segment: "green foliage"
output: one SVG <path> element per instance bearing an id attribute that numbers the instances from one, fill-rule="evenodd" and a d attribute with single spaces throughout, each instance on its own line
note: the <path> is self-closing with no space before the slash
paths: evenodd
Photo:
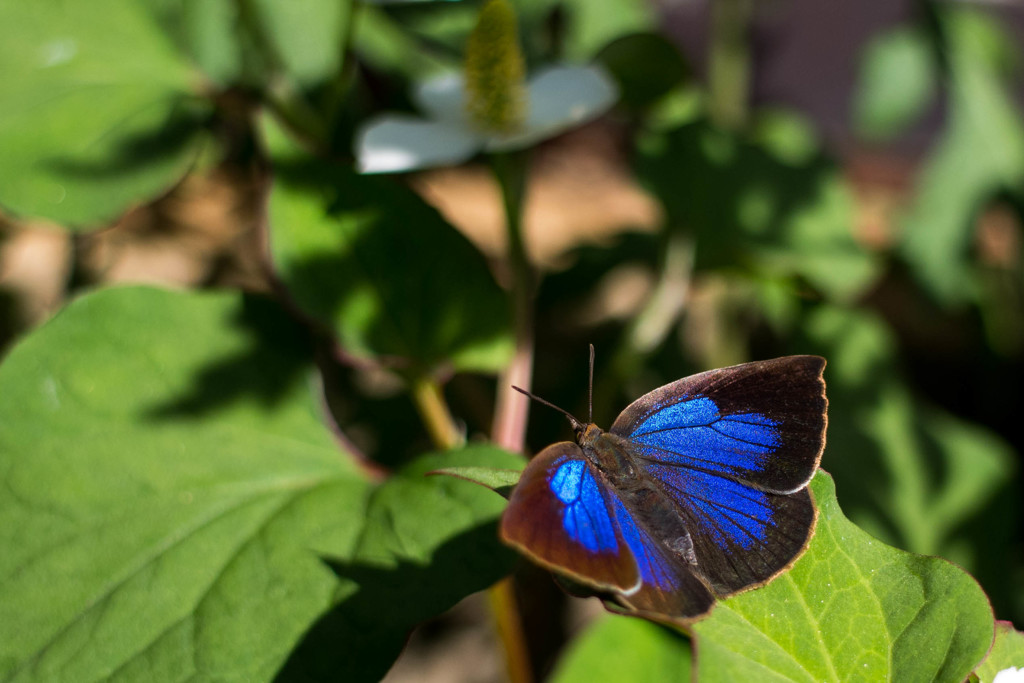
<path id="1" fill-rule="evenodd" d="M 997 673 L 1005 669 L 1011 668 L 1024 669 L 1024 633 L 1014 629 L 1012 624 L 1005 622 L 997 622 L 995 637 L 991 651 L 983 664 L 977 668 L 971 680 L 976 680 L 980 683 L 992 683 Z"/>
<path id="2" fill-rule="evenodd" d="M 133 288 L 104 290 L 78 300 L 13 351 L 0 368 L 0 413 L 20 417 L 0 423 L 0 454 L 5 494 L 0 501 L 3 582 L 0 588 L 0 675 L 6 680 L 176 680 L 184 676 L 268 679 L 314 618 L 328 606 L 338 583 L 318 555 L 346 555 L 356 543 L 371 483 L 326 429 L 310 380 L 308 341 L 271 303 L 227 293 L 191 295 Z"/>
<path id="3" fill-rule="evenodd" d="M 839 509 L 830 477 L 820 471 L 811 486 L 820 512 L 817 530 L 806 552 L 790 571 L 761 590 L 749 591 L 724 601 L 708 619 L 693 626 L 699 680 L 820 680 L 843 681 L 906 680 L 963 680 L 984 657 L 992 640 L 992 613 L 984 592 L 968 574 L 943 559 L 910 554 L 882 544 L 848 521 Z"/>
<path id="4" fill-rule="evenodd" d="M 809 158 L 799 150 L 808 148 L 805 131 L 788 117 L 776 115 L 761 122 L 755 139 L 734 136 L 701 119 L 652 136 L 646 143 L 639 172 L 663 202 L 670 227 L 693 236 L 697 245 L 697 268 L 711 270 L 740 266 L 762 277 L 800 276 L 831 298 L 850 300 L 870 284 L 878 272 L 872 258 L 854 242 L 852 231 L 852 202 L 849 189 L 831 164 L 814 154 Z"/>
<path id="5" fill-rule="evenodd" d="M 881 140 L 892 138 L 911 125 L 925 112 L 936 93 L 936 65 L 927 34 L 919 27 L 899 27 L 876 37 L 866 49 L 861 67 L 860 84 L 854 106 L 855 125 L 861 134 L 870 139 Z"/>
<path id="6" fill-rule="evenodd" d="M 267 125 L 267 135 L 274 150 L 276 182 L 270 200 L 271 252 L 278 274 L 300 306 L 333 330 L 349 354 L 372 359 L 397 358 L 414 373 L 429 373 L 446 363 L 462 370 L 487 370 L 501 367 L 510 352 L 507 302 L 489 272 L 481 255 L 432 208 L 412 192 L 387 178 L 357 175 L 351 168 L 307 158 L 289 146 L 282 132 Z"/>
<path id="7" fill-rule="evenodd" d="M 380 680 L 400 655 L 411 630 L 510 575 L 517 558 L 497 540 L 496 524 L 526 459 L 501 449 L 526 433 L 525 413 L 500 401 L 514 381 L 580 416 L 587 413 L 584 343 L 598 344 L 594 414 L 601 423 L 642 392 L 713 364 L 808 351 L 825 356 L 830 414 L 824 467 L 811 484 L 821 515 L 809 548 L 791 569 L 766 586 L 725 600 L 685 635 L 641 620 L 606 615 L 564 644 L 546 631 L 566 616 L 526 573 L 517 573 L 523 610 L 501 624 L 523 618 L 535 669 L 557 680 L 990 680 L 1002 669 L 1024 666 L 1024 636 L 1002 618 L 1024 619 L 1020 594 L 1019 455 L 1019 381 L 1024 365 L 1024 271 L 1019 239 L 1024 203 L 1024 123 L 1012 86 L 1023 56 L 1018 41 L 984 9 L 924 1 L 915 20 L 877 36 L 865 49 L 853 104 L 856 132 L 876 146 L 897 139 L 919 121 L 936 121 L 937 133 L 882 239 L 866 238 L 863 187 L 833 158 L 811 122 L 787 108 L 750 108 L 741 96 L 756 64 L 735 37 L 750 34 L 740 12 L 724 12 L 710 30 L 735 82 L 699 84 L 650 5 L 632 0 L 526 0 L 504 4 L 503 30 L 518 30 L 527 72 L 564 60 L 602 63 L 620 87 L 620 107 L 567 144 L 548 144 L 526 184 L 527 151 L 492 167 L 504 195 L 510 253 L 486 255 L 402 179 L 357 174 L 350 149 L 360 125 L 384 108 L 411 109 L 415 80 L 443 68 L 460 69 L 482 2 L 418 2 L 404 5 L 324 0 L 0 0 L 0 205 L 10 218 L 47 218 L 70 230 L 101 229 L 213 165 L 266 190 L 252 210 L 264 246 L 252 270 L 267 273 L 264 294 L 101 286 L 85 294 L 77 236 L 66 305 L 52 320 L 17 341 L 0 365 L 0 679 L 13 681 Z M 536 224 L 521 232 L 524 206 L 551 168 L 567 167 L 574 183 L 589 184 L 588 154 L 616 162 L 614 177 L 640 181 L 663 212 L 657 229 L 574 249 L 549 272 L 518 258 L 535 250 Z M 538 409 L 530 417 L 529 450 L 569 438 L 562 414 Z M 1012 219 L 994 231 L 978 219 L 995 203 Z M 722 102 L 745 109 L 723 122 Z"/>
<path id="8" fill-rule="evenodd" d="M 636 619 L 606 616 L 599 618 L 577 637 L 559 662 L 550 679 L 556 683 L 569 683 L 576 681 L 612 682 L 627 680 L 639 682 L 685 680 L 691 667 L 690 643 L 678 633 L 662 626 Z"/>
<path id="9" fill-rule="evenodd" d="M 973 10 L 953 10 L 940 15 L 944 49 L 949 56 L 948 93 L 949 123 L 921 175 L 915 201 L 906 217 L 903 254 L 931 295 L 945 303 L 960 304 L 980 296 L 976 268 L 971 257 L 974 221 L 985 202 L 1004 192 L 1019 193 L 1024 185 L 1024 119 L 1007 86 L 1005 56 L 1009 39 L 993 20 Z"/>
<path id="10" fill-rule="evenodd" d="M 18 215 L 50 218 L 75 227 L 96 227 L 114 218 L 128 206 L 151 199 L 177 181 L 197 156 L 196 134 L 207 107 L 195 98 L 196 77 L 168 38 L 138 1 L 106 0 L 85 4 L 44 0 L 33 3 L 6 0 L 0 4 L 0 60 L 4 67 L 0 87 L 0 147 L 4 151 L 0 174 L 0 205 Z"/>

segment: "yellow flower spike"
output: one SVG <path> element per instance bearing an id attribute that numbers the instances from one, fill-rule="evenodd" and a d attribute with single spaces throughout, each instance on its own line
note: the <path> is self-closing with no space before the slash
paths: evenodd
<path id="1" fill-rule="evenodd" d="M 489 0 L 482 8 L 476 25 L 467 42 L 465 62 L 465 105 L 470 121 L 483 131 L 501 134 L 514 132 L 522 126 L 527 105 L 523 57 L 519 45 L 516 15 L 509 0 Z"/>

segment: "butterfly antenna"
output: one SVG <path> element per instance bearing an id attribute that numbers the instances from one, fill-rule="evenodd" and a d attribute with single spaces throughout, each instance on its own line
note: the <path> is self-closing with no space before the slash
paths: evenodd
<path id="1" fill-rule="evenodd" d="M 512 388 L 518 392 L 538 402 L 556 410 L 566 416 L 569 420 L 574 430 L 581 430 L 585 425 L 578 420 L 570 413 L 564 409 L 528 391 L 513 385 Z"/>
<path id="2" fill-rule="evenodd" d="M 593 379 L 594 373 L 595 351 L 594 344 L 589 344 L 589 370 L 588 393 L 588 423 L 593 423 Z"/>

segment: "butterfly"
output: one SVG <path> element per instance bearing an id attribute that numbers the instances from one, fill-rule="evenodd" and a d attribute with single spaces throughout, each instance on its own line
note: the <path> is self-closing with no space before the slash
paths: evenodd
<path id="1" fill-rule="evenodd" d="M 717 599 L 764 584 L 789 567 L 806 548 L 818 515 L 808 485 L 817 468 L 824 447 L 827 418 L 823 357 L 791 356 L 708 371 L 672 382 L 640 397 L 621 413 L 607 432 L 525 391 L 518 390 L 568 416 L 577 441 L 555 443 L 538 453 L 524 470 L 500 522 L 501 540 L 558 575 L 569 592 L 601 595 L 611 610 L 683 626 L 708 614 Z"/>

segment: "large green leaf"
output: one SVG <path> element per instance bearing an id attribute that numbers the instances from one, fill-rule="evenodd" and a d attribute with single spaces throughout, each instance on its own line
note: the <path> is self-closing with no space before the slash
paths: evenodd
<path id="1" fill-rule="evenodd" d="M 366 522 L 354 554 L 329 561 L 342 582 L 337 605 L 314 625 L 279 676 L 279 680 L 326 681 L 377 681 L 383 676 L 399 654 L 413 625 L 453 606 L 459 600 L 494 583 L 513 569 L 515 555 L 498 541 L 497 520 L 505 505 L 501 497 L 481 486 L 449 476 L 426 476 L 440 468 L 477 467 L 510 468 L 522 466 L 522 457 L 488 446 L 476 446 L 441 454 L 425 455 L 407 466 L 374 492 L 367 507 Z"/>
<path id="2" fill-rule="evenodd" d="M 141 3 L 134 0 L 98 0 L 86 3 L 77 2 L 1 0 L 0 5 L 0 63 L 4 64 L 0 87 L 0 149 L 4 150 L 0 173 L 0 204 L 15 214 L 46 217 L 77 226 L 94 226 L 114 218 L 132 204 L 154 197 L 179 179 L 195 157 L 198 124 L 205 111 L 191 95 L 197 83 L 187 64 Z"/>
<path id="3" fill-rule="evenodd" d="M 466 370 L 496 370 L 503 366 L 511 350 L 507 298 L 494 281 L 481 254 L 434 210 L 406 187 L 391 178 L 358 175 L 350 168 L 313 159 L 290 148 L 280 133 L 267 126 L 275 161 L 275 178 L 270 200 L 270 247 L 277 272 L 301 307 L 335 332 L 344 350 L 354 356 L 389 361 L 421 374 L 445 366 Z"/>
<path id="4" fill-rule="evenodd" d="M 972 241 L 976 215 L 986 202 L 1002 192 L 1019 189 L 1024 183 L 1024 120 L 1003 72 L 1004 51 L 1020 52 L 994 21 L 974 9 L 959 8 L 941 13 L 949 65 L 949 123 L 920 176 L 914 202 L 905 220 L 904 255 L 930 293 L 943 303 L 954 304 L 969 300 L 977 294 L 972 262 Z"/>
<path id="5" fill-rule="evenodd" d="M 183 294 L 145 288 L 103 290 L 79 299 L 16 347 L 0 366 L 0 547 L 0 679 L 23 681 L 167 680 L 262 680 L 273 675 L 306 628 L 331 604 L 338 581 L 319 556 L 348 554 L 357 542 L 370 485 L 324 423 L 318 385 L 311 379 L 307 339 L 273 304 L 232 294 Z"/>
<path id="6" fill-rule="evenodd" d="M 986 654 L 993 637 L 992 611 L 981 588 L 968 574 L 942 559 L 910 554 L 880 543 L 846 519 L 837 505 L 831 477 L 820 471 L 811 485 L 820 513 L 817 529 L 806 553 L 790 570 L 763 588 L 734 596 L 716 607 L 709 618 L 693 626 L 697 680 L 820 681 L 962 681 Z"/>

